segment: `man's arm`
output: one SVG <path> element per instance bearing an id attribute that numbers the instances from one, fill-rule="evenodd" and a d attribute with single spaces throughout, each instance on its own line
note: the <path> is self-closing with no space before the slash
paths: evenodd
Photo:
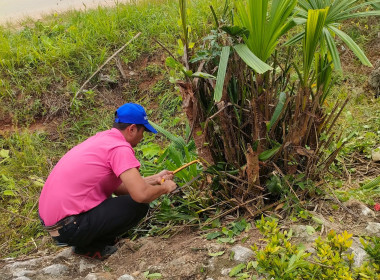
<path id="1" fill-rule="evenodd" d="M 139 203 L 148 203 L 154 200 L 160 196 L 171 192 L 176 189 L 176 185 L 174 181 L 170 180 L 166 180 L 161 184 L 151 184 L 147 183 L 136 168 L 132 168 L 123 172 L 120 176 L 122 183 L 115 192 L 116 195 L 129 194 L 132 198 L 132 199 Z"/>
<path id="2" fill-rule="evenodd" d="M 152 185 L 161 184 L 162 180 L 172 180 L 174 176 L 172 171 L 164 170 L 156 174 L 150 176 L 144 177 L 143 178 L 147 183 Z"/>

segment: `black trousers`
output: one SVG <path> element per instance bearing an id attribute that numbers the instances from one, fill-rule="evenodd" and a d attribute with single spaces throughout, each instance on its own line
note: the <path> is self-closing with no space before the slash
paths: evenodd
<path id="1" fill-rule="evenodd" d="M 75 216 L 75 220 L 59 229 L 59 236 L 52 238 L 59 244 L 66 244 L 70 246 L 83 247 L 101 247 L 107 245 L 115 245 L 115 239 L 123 234 L 136 225 L 137 225 L 140 220 L 145 217 L 149 209 L 149 205 L 135 202 L 129 195 L 124 195 L 117 197 L 108 199 L 104 201 L 99 205 L 88 211 Z"/>

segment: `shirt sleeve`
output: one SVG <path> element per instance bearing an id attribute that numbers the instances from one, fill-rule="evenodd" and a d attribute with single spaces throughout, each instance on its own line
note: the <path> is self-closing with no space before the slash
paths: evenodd
<path id="1" fill-rule="evenodd" d="M 131 147 L 125 146 L 119 146 L 121 147 L 116 147 L 110 151 L 109 156 L 109 163 L 111 167 L 111 168 L 117 177 L 118 177 L 125 171 L 132 168 L 139 168 L 140 164 L 138 160 L 136 159 L 134 151 Z"/>

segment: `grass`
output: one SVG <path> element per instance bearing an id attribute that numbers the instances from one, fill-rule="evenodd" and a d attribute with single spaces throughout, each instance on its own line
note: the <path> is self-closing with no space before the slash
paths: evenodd
<path id="1" fill-rule="evenodd" d="M 31 123 L 36 119 L 51 114 L 47 99 L 58 95 L 65 96 L 64 101 L 69 101 L 85 80 L 115 51 L 134 36 L 138 32 L 142 32 L 141 36 L 124 50 L 120 56 L 121 61 L 126 65 L 135 60 L 141 53 L 154 53 L 161 48 L 154 42 L 153 38 L 162 42 L 170 49 L 176 44 L 176 38 L 172 34 L 178 34 L 177 13 L 176 1 L 142 1 L 138 4 L 124 5 L 120 4 L 115 8 L 100 8 L 83 12 L 72 11 L 64 14 L 50 16 L 42 21 L 33 22 L 29 21 L 24 22 L 21 28 L 13 29 L 0 28 L 0 100 L 9 104 L 2 108 L 4 114 L 15 112 L 12 119 L 16 123 Z M 203 34 L 208 27 L 206 13 L 200 12 L 190 18 L 194 36 L 199 33 Z M 194 1 L 190 8 L 197 11 L 207 11 L 207 3 L 200 1 Z M 108 75 L 115 67 L 114 62 L 101 72 Z M 216 3 L 221 1 L 212 1 Z"/>

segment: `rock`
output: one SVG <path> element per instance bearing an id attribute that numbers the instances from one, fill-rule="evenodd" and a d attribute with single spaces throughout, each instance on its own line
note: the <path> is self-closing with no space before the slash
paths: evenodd
<path id="1" fill-rule="evenodd" d="M 30 278 L 23 276 L 19 277 L 13 279 L 15 280 L 32 280 Z"/>
<path id="2" fill-rule="evenodd" d="M 312 246 L 315 244 L 308 244 L 305 249 L 305 252 L 311 253 L 312 255 L 316 254 L 316 251 L 314 247 Z"/>
<path id="3" fill-rule="evenodd" d="M 211 258 L 207 261 L 209 262 L 205 265 L 203 266 L 210 271 L 215 271 L 215 258 Z"/>
<path id="4" fill-rule="evenodd" d="M 98 278 L 98 275 L 94 273 L 91 273 L 89 274 L 83 279 L 88 280 L 100 280 L 100 278 Z"/>
<path id="5" fill-rule="evenodd" d="M 85 280 L 105 280 L 108 279 L 103 276 L 96 273 L 91 273 L 87 275 L 84 279 Z"/>
<path id="6" fill-rule="evenodd" d="M 372 151 L 372 160 L 375 162 L 380 162 L 380 146 L 378 147 Z"/>
<path id="7" fill-rule="evenodd" d="M 239 262 L 240 263 L 246 262 L 247 261 L 253 256 L 253 252 L 251 249 L 238 245 L 236 245 L 230 249 L 233 253 L 234 251 L 234 260 Z"/>
<path id="8" fill-rule="evenodd" d="M 55 264 L 50 266 L 49 266 L 42 269 L 42 271 L 44 274 L 48 274 L 54 276 L 59 276 L 63 275 L 69 271 L 69 268 L 65 265 L 59 264 Z"/>
<path id="9" fill-rule="evenodd" d="M 19 268 L 21 268 L 25 269 L 34 267 L 38 265 L 43 262 L 43 261 L 47 259 L 47 257 L 41 257 L 43 258 L 30 259 L 32 260 L 24 261 L 19 261 L 6 265 L 5 268 L 12 270 Z"/>
<path id="10" fill-rule="evenodd" d="M 62 250 L 56 255 L 54 259 L 62 258 L 65 259 L 69 259 L 72 255 L 72 250 L 71 248 L 67 248 L 63 250 Z"/>
<path id="11" fill-rule="evenodd" d="M 88 260 L 81 259 L 80 261 L 79 268 L 79 272 L 82 273 L 95 267 L 96 267 L 96 265 L 87 261 Z"/>
<path id="12" fill-rule="evenodd" d="M 133 276 L 126 274 L 121 276 L 117 279 L 120 280 L 135 280 L 135 278 Z"/>
<path id="13" fill-rule="evenodd" d="M 36 274 L 36 271 L 31 270 L 17 269 L 12 272 L 14 277 L 15 277 L 32 276 Z"/>
<path id="14" fill-rule="evenodd" d="M 352 246 L 346 251 L 349 253 L 354 253 L 354 262 L 353 266 L 356 267 L 358 267 L 362 265 L 367 256 L 367 254 L 365 250 L 363 248 L 360 242 L 359 238 L 354 237 Z"/>
<path id="15" fill-rule="evenodd" d="M 214 279 L 209 277 L 207 278 L 205 279 L 207 280 L 214 280 Z"/>
<path id="16" fill-rule="evenodd" d="M 372 236 L 375 236 L 380 237 L 380 223 L 373 222 L 369 222 L 367 227 L 365 229 L 368 234 Z"/>
<path id="17" fill-rule="evenodd" d="M 300 239 L 298 242 L 305 243 L 307 243 L 314 242 L 317 237 L 316 233 L 310 234 L 308 232 L 307 226 L 305 225 L 293 225 L 292 224 L 291 229 L 293 232 L 293 236 Z"/>
<path id="18" fill-rule="evenodd" d="M 221 270 L 221 274 L 226 276 L 229 275 L 230 271 L 231 273 L 232 268 L 224 268 Z"/>

